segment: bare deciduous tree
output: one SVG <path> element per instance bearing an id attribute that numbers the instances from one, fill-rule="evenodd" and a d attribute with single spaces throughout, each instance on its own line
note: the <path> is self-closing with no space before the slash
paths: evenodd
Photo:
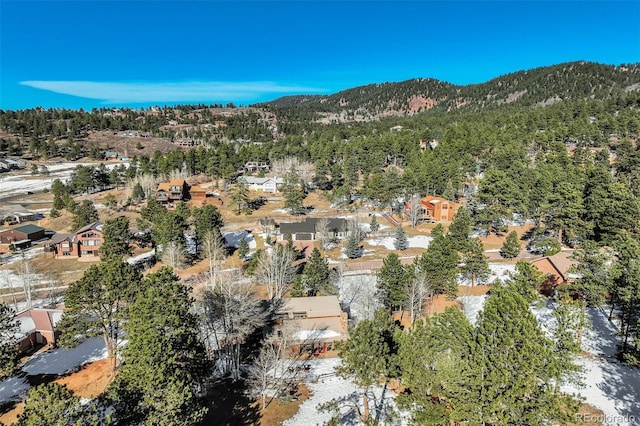
<path id="1" fill-rule="evenodd" d="M 315 228 L 316 238 L 320 243 L 322 249 L 326 251 L 329 247 L 329 245 L 332 241 L 331 237 L 329 233 L 329 220 L 326 218 L 322 218 L 316 223 Z"/>
<path id="2" fill-rule="evenodd" d="M 416 226 L 421 218 L 422 212 L 422 207 L 420 203 L 421 197 L 417 194 L 413 194 L 407 203 L 407 207 L 405 213 L 412 227 Z"/>
<path id="3" fill-rule="evenodd" d="M 131 179 L 128 180 L 127 185 L 131 192 L 136 185 L 136 184 L 140 184 L 140 186 L 143 190 L 146 199 L 151 199 L 154 195 L 157 188 L 158 179 L 151 175 L 147 174 L 140 174 Z"/>
<path id="4" fill-rule="evenodd" d="M 22 285 L 25 296 L 25 300 L 28 308 L 32 308 L 32 296 L 36 281 L 36 271 L 35 271 L 31 260 L 22 253 L 22 258 L 18 262 L 15 270 L 18 277 Z"/>
<path id="5" fill-rule="evenodd" d="M 409 282 L 407 288 L 407 305 L 412 323 L 418 318 L 422 317 L 424 304 L 427 299 L 433 294 L 432 288 L 429 284 L 426 274 L 418 272 Z"/>
<path id="6" fill-rule="evenodd" d="M 205 233 L 201 243 L 202 253 L 208 261 L 209 270 L 208 277 L 207 286 L 209 290 L 214 290 L 217 284 L 218 271 L 221 267 L 225 257 L 225 250 L 222 244 L 220 233 L 216 230 L 210 230 Z"/>
<path id="7" fill-rule="evenodd" d="M 179 243 L 171 241 L 162 250 L 162 261 L 165 265 L 169 266 L 175 270 L 183 268 L 185 265 L 185 250 Z"/>
<path id="8" fill-rule="evenodd" d="M 205 340 L 206 344 L 216 363 L 221 369 L 221 373 L 239 380 L 241 363 L 243 359 L 243 346 L 247 338 L 259 328 L 263 326 L 266 318 L 261 302 L 255 296 L 251 282 L 243 276 L 240 270 L 220 272 L 219 277 L 219 282 L 214 290 L 204 290 L 203 297 Z"/>
<path id="9" fill-rule="evenodd" d="M 256 268 L 256 275 L 261 283 L 265 284 L 267 288 L 269 299 L 282 299 L 287 292 L 289 291 L 294 280 L 295 272 L 292 262 L 296 260 L 296 255 L 288 246 L 281 244 L 276 244 L 274 247 L 261 253 Z"/>

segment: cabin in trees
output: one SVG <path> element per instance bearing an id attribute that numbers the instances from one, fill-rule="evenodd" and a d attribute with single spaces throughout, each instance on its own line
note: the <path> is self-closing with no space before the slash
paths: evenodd
<path id="1" fill-rule="evenodd" d="M 174 179 L 168 182 L 163 182 L 159 184 L 155 194 L 155 199 L 160 202 L 164 203 L 171 202 L 185 201 L 187 199 L 189 192 L 189 186 L 184 179 Z"/>
<path id="2" fill-rule="evenodd" d="M 28 224 L 0 232 L 0 253 L 5 253 L 9 252 L 13 249 L 23 249 L 31 246 L 32 242 L 40 240 L 45 238 L 45 229 L 36 225 Z"/>
<path id="3" fill-rule="evenodd" d="M 237 179 L 245 182 L 248 188 L 248 189 L 261 192 L 274 193 L 278 193 L 280 188 L 284 183 L 284 179 L 280 178 L 272 177 L 266 177 L 242 176 Z"/>
<path id="4" fill-rule="evenodd" d="M 458 208 L 460 207 L 460 204 L 453 202 L 441 197 L 431 196 L 426 196 L 420 200 L 419 207 L 420 210 L 418 214 L 422 220 L 426 220 L 440 222 L 448 222 L 452 221 Z M 410 207 L 407 202 L 405 205 L 405 213 L 408 213 Z"/>
<path id="5" fill-rule="evenodd" d="M 62 259 L 78 258 L 89 261 L 100 259 L 99 250 L 104 242 L 103 223 L 97 220 L 96 222 L 81 228 L 74 233 L 56 233 L 52 238 L 50 244 L 53 250 L 55 258 Z"/>
<path id="6" fill-rule="evenodd" d="M 31 308 L 16 315 L 15 319 L 19 327 L 18 336 L 17 334 L 20 352 L 25 353 L 43 345 L 48 345 L 55 346 L 58 335 L 56 327 L 62 316 L 63 310 Z"/>
<path id="7" fill-rule="evenodd" d="M 544 274 L 547 278 L 543 286 L 542 291 L 546 294 L 552 295 L 557 286 L 562 284 L 569 283 L 577 277 L 569 272 L 573 266 L 576 266 L 578 262 L 571 257 L 573 252 L 567 251 L 562 251 L 551 256 L 546 256 L 532 261 L 533 265 Z"/>
<path id="8" fill-rule="evenodd" d="M 332 240 L 346 238 L 353 221 L 343 218 L 305 218 L 303 222 L 280 223 L 280 232 L 284 241 L 290 238 L 295 241 L 298 240 L 312 241 L 317 239 L 322 232 L 326 233 L 327 238 Z"/>
<path id="9" fill-rule="evenodd" d="M 291 348 L 294 353 L 306 353 L 316 355 L 334 352 L 336 342 L 347 340 L 348 336 L 347 329 L 347 315 L 340 307 L 337 296 L 317 296 L 315 297 L 306 297 L 284 298 L 281 306 L 275 314 L 274 332 L 278 337 L 292 342 Z"/>

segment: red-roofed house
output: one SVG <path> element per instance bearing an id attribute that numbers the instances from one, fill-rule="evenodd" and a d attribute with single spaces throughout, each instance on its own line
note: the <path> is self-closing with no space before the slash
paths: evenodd
<path id="1" fill-rule="evenodd" d="M 62 317 L 63 310 L 31 308 L 25 311 L 18 313 L 15 318 L 19 326 L 19 333 L 18 340 L 21 353 L 25 352 L 39 345 L 48 344 L 53 346 L 56 342 L 57 334 L 55 327 Z"/>
<path id="2" fill-rule="evenodd" d="M 548 278 L 543 285 L 543 292 L 547 294 L 553 294 L 553 290 L 559 285 L 572 281 L 576 277 L 569 273 L 570 267 L 577 265 L 577 261 L 572 258 L 573 251 L 561 251 L 559 253 L 533 260 L 532 264 Z"/>
<path id="3" fill-rule="evenodd" d="M 419 214 L 422 220 L 429 220 L 439 222 L 448 222 L 452 221 L 460 205 L 460 204 L 453 202 L 441 197 L 427 196 L 420 200 L 420 210 Z M 405 211 L 408 211 L 410 207 L 407 202 L 405 205 Z"/>

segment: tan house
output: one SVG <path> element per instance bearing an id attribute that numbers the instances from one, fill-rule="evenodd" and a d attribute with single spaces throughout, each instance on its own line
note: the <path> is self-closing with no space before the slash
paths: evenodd
<path id="1" fill-rule="evenodd" d="M 321 354 L 333 354 L 336 342 L 347 340 L 348 336 L 347 327 L 347 315 L 340 307 L 337 296 L 317 296 L 315 297 L 304 297 L 284 298 L 282 305 L 276 312 L 274 329 L 277 336 L 282 337 L 284 332 L 291 336 L 289 340 L 293 341 L 292 350 L 298 353 Z"/>
<path id="2" fill-rule="evenodd" d="M 159 184 L 157 189 L 155 195 L 156 200 L 160 202 L 173 202 L 182 201 L 186 200 L 189 193 L 189 186 L 184 179 L 174 179 L 168 182 L 163 182 Z"/>
<path id="3" fill-rule="evenodd" d="M 50 245 L 53 249 L 54 257 L 67 259 L 74 258 L 81 258 L 84 260 L 100 260 L 99 250 L 104 242 L 103 223 L 97 220 L 96 222 L 81 228 L 74 233 L 56 233 L 50 241 Z"/>
<path id="4" fill-rule="evenodd" d="M 422 213 L 424 219 L 431 220 L 438 222 L 448 222 L 452 221 L 460 205 L 460 204 L 453 202 L 441 197 L 431 196 L 426 196 L 420 200 L 420 205 L 423 210 Z"/>

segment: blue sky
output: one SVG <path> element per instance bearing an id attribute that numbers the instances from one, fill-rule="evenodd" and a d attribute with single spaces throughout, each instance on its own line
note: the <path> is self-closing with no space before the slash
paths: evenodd
<path id="1" fill-rule="evenodd" d="M 23 109 L 37 106 L 75 108 L 230 102 L 245 105 L 290 94 L 310 93 L 327 94 L 363 84 L 431 77 L 457 84 L 479 83 L 506 73 L 580 59 L 614 65 L 640 62 L 640 1 L 466 1 L 287 1 L 110 1 L 90 0 L 69 2 L 0 0 L 0 109 Z"/>

